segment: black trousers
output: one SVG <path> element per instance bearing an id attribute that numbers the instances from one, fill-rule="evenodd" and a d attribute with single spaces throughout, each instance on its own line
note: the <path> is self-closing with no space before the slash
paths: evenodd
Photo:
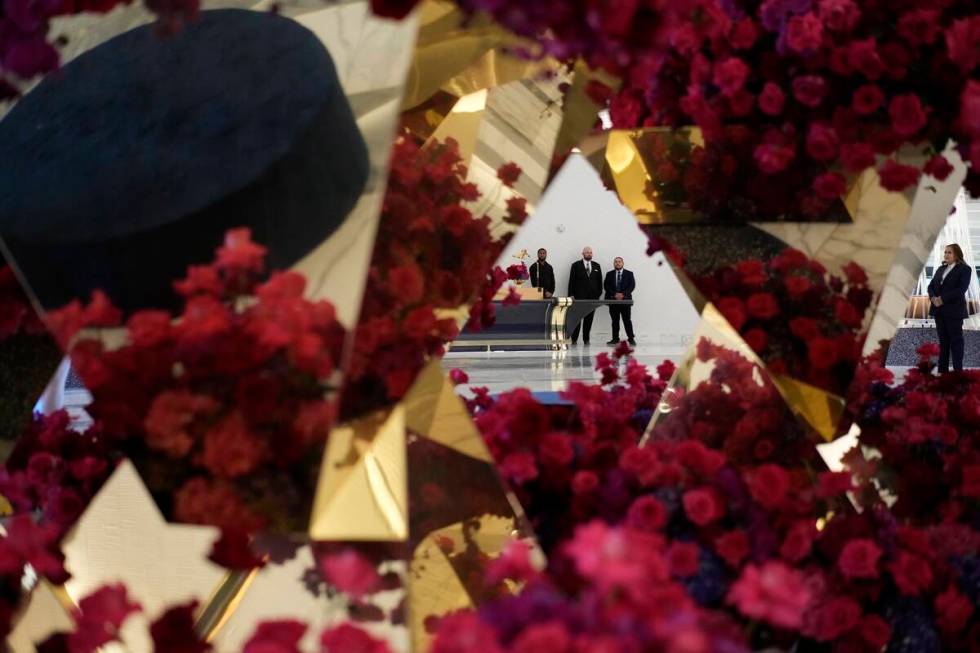
<path id="1" fill-rule="evenodd" d="M 634 333 L 631 318 L 631 306 L 627 305 L 610 305 L 609 308 L 612 325 L 612 340 L 619 340 L 620 326 L 619 322 L 621 316 L 627 337 L 630 341 L 634 339 Z"/>
<path id="2" fill-rule="evenodd" d="M 577 323 L 572 334 L 572 339 L 573 343 L 577 341 L 581 329 L 583 333 L 583 341 L 587 343 L 590 341 L 590 333 L 594 317 L 594 312 L 589 312 L 578 325 Z"/>
<path id="3" fill-rule="evenodd" d="M 947 318 L 936 315 L 935 319 L 940 347 L 940 353 L 938 367 L 940 373 L 949 372 L 950 356 L 952 355 L 953 370 L 958 371 L 963 370 L 964 345 L 963 328 L 963 318 Z"/>

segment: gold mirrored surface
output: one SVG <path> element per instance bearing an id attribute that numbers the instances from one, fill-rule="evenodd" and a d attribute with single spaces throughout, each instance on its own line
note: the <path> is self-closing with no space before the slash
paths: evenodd
<path id="1" fill-rule="evenodd" d="M 325 541 L 404 541 L 408 534 L 408 518 L 405 407 L 399 405 L 391 410 L 366 417 L 332 429 L 322 466 L 309 529 L 311 539 Z"/>

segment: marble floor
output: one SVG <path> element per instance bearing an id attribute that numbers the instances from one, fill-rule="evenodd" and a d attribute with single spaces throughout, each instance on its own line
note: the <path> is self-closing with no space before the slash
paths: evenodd
<path id="1" fill-rule="evenodd" d="M 536 392 L 557 392 L 565 389 L 570 381 L 591 381 L 600 378 L 594 369 L 596 356 L 603 351 L 612 351 L 611 347 L 596 343 L 595 333 L 593 343 L 587 347 L 580 343 L 563 352 L 509 352 L 455 353 L 450 351 L 444 358 L 442 364 L 445 371 L 457 368 L 462 369 L 469 376 L 469 382 L 460 388 L 464 391 L 467 386 L 479 387 L 484 386 L 490 389 L 491 395 L 519 387 L 524 387 Z M 683 347 L 644 342 L 641 337 L 632 357 L 652 369 L 668 358 L 677 362 L 685 351 Z"/>

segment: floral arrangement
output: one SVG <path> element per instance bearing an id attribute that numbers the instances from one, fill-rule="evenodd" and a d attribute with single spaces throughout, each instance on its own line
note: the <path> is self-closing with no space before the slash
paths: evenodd
<path id="1" fill-rule="evenodd" d="M 858 462 L 852 453 L 848 472 L 822 471 L 816 453 L 802 454 L 805 438 L 786 408 L 772 399 L 745 401 L 746 387 L 766 387 L 752 378 L 753 365 L 735 352 L 701 341 L 697 358 L 715 364 L 709 381 L 671 398 L 665 419 L 657 423 L 646 446 L 635 446 L 636 438 L 607 439 L 609 465 L 601 475 L 579 468 L 589 410 L 603 412 L 611 390 L 592 387 L 593 399 L 572 408 L 542 406 L 522 391 L 507 393 L 494 402 L 480 392 L 472 405 L 492 447 L 529 443 L 501 459 L 501 468 L 529 499 L 529 515 L 544 532 L 550 566 L 537 575 L 518 549 L 489 564 L 489 571 L 528 583 L 520 595 L 487 603 L 477 611 L 448 615 L 437 624 L 434 651 L 583 650 L 600 642 L 616 651 L 643 644 L 670 651 L 754 650 L 915 651 L 969 650 L 980 631 L 975 609 L 980 575 L 972 467 L 976 453 L 949 429 L 932 428 L 917 414 L 942 424 L 921 383 L 942 384 L 942 380 L 916 372 L 906 389 L 889 389 L 880 365 L 865 364 L 858 377 L 871 383 L 863 405 L 851 405 L 896 444 L 898 469 L 887 472 L 891 456 L 883 447 L 879 463 Z M 929 453 L 930 474 L 917 474 L 899 491 L 915 504 L 924 485 L 930 494 L 917 513 L 902 507 L 902 498 L 890 508 L 865 483 L 908 476 L 917 457 L 930 450 L 929 433 L 943 441 L 939 456 Z M 541 501 L 552 487 L 565 488 L 569 474 L 575 481 L 563 515 Z M 959 379 L 946 385 L 950 410 L 974 394 Z M 911 428 L 923 435 L 921 451 L 909 448 L 903 437 Z M 719 397 L 735 393 L 729 405 L 743 407 L 741 416 L 726 412 Z M 598 510 L 582 510 L 582 495 L 593 495 Z M 547 531 L 549 519 L 568 522 L 556 531 Z M 878 443 L 884 435 L 862 436 L 862 445 Z M 852 498 L 863 497 L 856 510 Z"/>
<path id="2" fill-rule="evenodd" d="M 694 142 L 692 129 L 669 129 L 641 132 L 634 136 L 638 141 L 650 175 L 646 193 L 655 204 L 658 212 L 668 221 L 693 220 L 715 222 L 749 221 L 778 216 L 795 202 L 793 185 L 772 185 L 770 180 L 752 166 L 739 164 L 752 158 L 751 143 L 744 126 L 724 127 L 727 138 L 725 142 L 712 141 L 705 143 Z M 794 218 L 845 222 L 851 219 L 842 202 L 813 193 L 802 196 Z"/>
<path id="3" fill-rule="evenodd" d="M 518 263 L 507 267 L 508 278 L 515 280 L 520 285 L 529 278 L 529 271 L 526 262 L 530 257 L 526 249 L 524 247 L 511 257 L 518 260 Z"/>
<path id="4" fill-rule="evenodd" d="M 174 284 L 184 299 L 184 310 L 175 322 L 166 311 L 140 310 L 120 325 L 120 314 L 99 291 L 87 307 L 75 302 L 50 314 L 50 321 L 62 342 L 70 343 L 71 360 L 94 399 L 87 409 L 99 426 L 102 440 L 134 461 L 164 512 L 181 521 L 252 531 L 262 528 L 297 529 L 285 516 L 302 521 L 308 511 L 324 445 L 335 411 L 328 380 L 335 371 L 345 333 L 328 301 L 311 302 L 303 298 L 305 279 L 295 272 L 276 272 L 263 282 L 265 249 L 250 240 L 248 230 L 230 230 L 212 265 L 189 267 L 187 277 Z M 109 349 L 97 336 L 71 337 L 84 327 L 122 327 L 127 341 L 119 348 Z"/>
<path id="5" fill-rule="evenodd" d="M 493 297 L 507 278 L 519 278 L 519 270 L 504 271 L 493 267 L 507 240 L 491 235 L 489 216 L 476 216 L 468 206 L 480 198 L 478 187 L 465 181 L 467 171 L 454 139 L 422 145 L 410 135 L 403 135 L 394 144 L 389 180 L 363 302 L 342 402 L 342 414 L 347 418 L 401 399 L 429 357 L 441 354 L 445 345 L 459 333 L 455 318 L 445 313 L 470 304 L 469 329 L 494 323 Z M 515 164 L 505 164 L 497 173 L 504 186 L 512 187 L 521 173 Z M 526 215 L 522 205 L 509 208 L 509 217 L 517 225 Z"/>
<path id="6" fill-rule="evenodd" d="M 980 59 L 974 46 L 980 32 L 980 13 L 972 2 L 953 0 L 933 4 L 909 0 L 899 3 L 857 3 L 852 0 L 695 0 L 676 3 L 620 1 L 611 5 L 577 0 L 554 0 L 529 6 L 516 0 L 460 0 L 459 5 L 469 13 L 486 12 L 508 29 L 537 43 L 539 53 L 565 60 L 577 57 L 622 79 L 617 92 L 593 82 L 589 90 L 597 100 L 610 102 L 610 118 L 616 128 L 700 126 L 709 149 L 716 148 L 722 162 L 734 158 L 739 167 L 757 171 L 760 181 L 735 190 L 739 196 L 727 198 L 758 220 L 790 215 L 795 219 L 815 219 L 845 192 L 850 175 L 877 166 L 883 187 L 899 191 L 915 184 L 923 172 L 943 180 L 953 168 L 941 154 L 950 138 L 957 143 L 965 160 L 974 162 L 966 183 L 973 194 L 980 194 L 980 79 L 976 78 Z M 374 9 L 384 15 L 403 15 L 417 3 L 404 0 L 373 0 Z M 891 158 L 905 144 L 918 146 L 926 155 L 921 168 Z M 783 190 L 777 201 L 765 196 L 777 188 Z"/>
<path id="7" fill-rule="evenodd" d="M 50 38 L 51 20 L 59 17 L 89 12 L 107 13 L 120 5 L 129 4 L 132 0 L 46 0 L 39 2 L 28 0 L 11 0 L 0 7 L 0 102 L 18 97 L 23 85 L 36 77 L 56 70 L 60 62 L 60 54 L 57 48 L 62 45 L 63 35 L 54 40 Z M 172 33 L 197 16 L 200 8 L 200 0 L 147 0 L 145 4 L 147 9 L 158 16 L 158 29 L 164 33 Z"/>
<path id="8" fill-rule="evenodd" d="M 843 278 L 829 274 L 822 264 L 793 249 L 786 249 L 766 263 L 760 260 L 747 260 L 715 270 L 712 274 L 694 279 L 694 283 L 709 301 L 713 302 L 750 347 L 764 360 L 770 372 L 789 376 L 842 396 L 847 392 L 860 356 L 865 334 L 864 319 L 873 297 L 865 270 L 853 262 L 845 266 Z"/>

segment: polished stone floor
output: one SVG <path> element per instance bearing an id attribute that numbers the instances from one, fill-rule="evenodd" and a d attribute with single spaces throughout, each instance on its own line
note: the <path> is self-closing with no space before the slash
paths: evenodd
<path id="1" fill-rule="evenodd" d="M 536 392 L 555 392 L 564 390 L 571 381 L 590 381 L 600 378 L 594 369 L 597 354 L 613 349 L 595 341 L 587 347 L 580 343 L 564 352 L 526 352 L 448 353 L 443 360 L 443 367 L 447 372 L 454 368 L 462 369 L 470 378 L 466 385 L 475 387 L 486 386 L 493 395 L 520 386 Z M 681 348 L 645 343 L 641 337 L 633 354 L 634 358 L 652 369 L 668 358 L 677 362 L 685 351 Z"/>

